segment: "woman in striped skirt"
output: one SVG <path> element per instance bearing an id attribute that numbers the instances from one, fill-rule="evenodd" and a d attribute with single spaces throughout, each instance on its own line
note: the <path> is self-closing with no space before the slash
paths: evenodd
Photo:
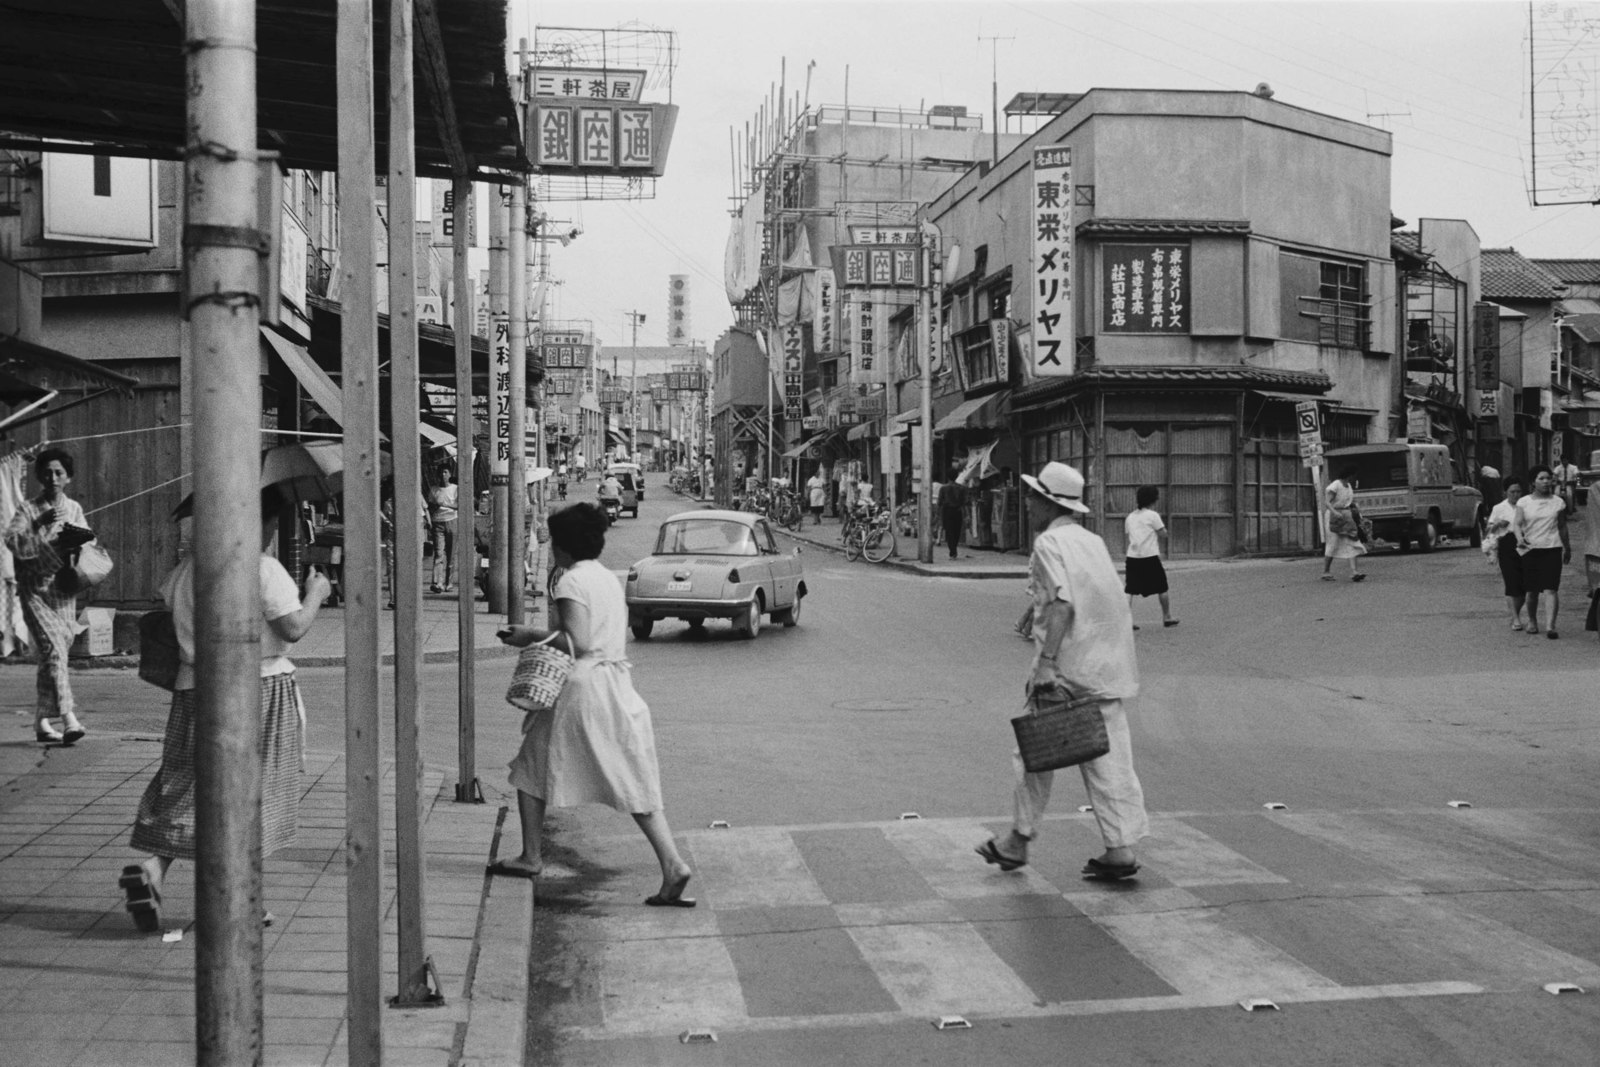
<path id="1" fill-rule="evenodd" d="M 125 895 L 126 905 L 140 931 L 153 932 L 160 928 L 161 883 L 174 858 L 195 859 L 195 758 L 196 718 L 205 711 L 197 706 L 194 673 L 194 570 L 192 556 L 182 561 L 163 583 L 162 594 L 172 613 L 179 646 L 180 666 L 165 734 L 161 765 L 141 799 L 131 841 L 132 848 L 152 854 L 146 861 L 125 867 L 119 883 Z M 262 615 L 260 687 L 261 727 L 258 750 L 262 762 L 261 825 L 262 856 L 269 856 L 292 843 L 297 830 L 303 754 L 304 711 L 287 649 L 307 633 L 332 587 L 319 570 L 310 573 L 303 600 L 292 577 L 277 559 L 263 551 L 259 563 Z M 270 543 L 283 504 L 275 489 L 262 491 L 263 547 Z"/>
<path id="2" fill-rule="evenodd" d="M 75 470 L 74 458 L 64 450 L 51 448 L 38 453 L 33 470 L 43 490 L 38 497 L 23 500 L 4 534 L 5 545 L 14 554 L 18 590 L 24 617 L 39 655 L 34 722 L 37 742 L 72 744 L 87 734 L 77 717 L 68 672 L 69 649 L 78 632 L 76 596 L 61 591 L 56 581 L 57 574 L 71 558 L 71 549 L 82 544 L 82 539 L 70 544 L 61 539 L 66 527 L 87 528 L 82 506 L 65 495 Z M 63 731 L 56 731 L 50 719 L 60 717 Z"/>

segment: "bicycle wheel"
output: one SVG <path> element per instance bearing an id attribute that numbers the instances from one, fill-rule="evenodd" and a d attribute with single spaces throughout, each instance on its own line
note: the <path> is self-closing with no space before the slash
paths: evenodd
<path id="1" fill-rule="evenodd" d="M 863 529 L 858 527 L 851 530 L 844 539 L 844 553 L 847 560 L 854 561 L 862 555 L 864 546 Z"/>
<path id="2" fill-rule="evenodd" d="M 792 501 L 786 506 L 780 523 L 788 529 L 794 530 L 799 527 L 802 517 L 802 511 L 797 502 Z"/>
<path id="3" fill-rule="evenodd" d="M 894 553 L 897 544 L 894 530 L 885 527 L 871 529 L 866 535 L 863 551 L 868 562 L 881 563 Z"/>

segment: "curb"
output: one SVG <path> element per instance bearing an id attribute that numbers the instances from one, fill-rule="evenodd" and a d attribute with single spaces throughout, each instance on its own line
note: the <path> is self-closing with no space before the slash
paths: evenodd
<path id="1" fill-rule="evenodd" d="M 81 672 L 124 670 L 137 670 L 140 658 L 134 654 L 116 654 L 97 657 L 77 657 L 69 659 L 69 670 Z M 344 666 L 347 657 L 330 655 L 291 656 L 296 667 L 319 667 Z M 489 660 L 514 656 L 520 651 L 509 646 L 493 645 L 475 647 L 473 660 Z M 456 662 L 458 658 L 456 650 L 438 650 L 423 653 L 423 662 L 429 664 Z M 37 656 L 27 654 L 0 660 L 0 666 L 37 666 Z M 397 655 L 389 653 L 380 657 L 380 665 L 393 667 Z"/>

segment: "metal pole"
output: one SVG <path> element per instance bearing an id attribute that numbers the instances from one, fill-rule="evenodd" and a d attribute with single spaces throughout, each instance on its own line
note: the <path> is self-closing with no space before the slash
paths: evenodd
<path id="1" fill-rule="evenodd" d="M 455 550 L 458 599 L 458 772 L 456 802 L 482 802 L 475 770 L 474 615 L 475 575 L 474 516 L 472 454 L 473 421 L 472 410 L 472 331 L 474 296 L 468 274 L 468 217 L 473 188 L 469 175 L 457 174 L 452 178 L 455 219 L 452 248 L 455 301 L 452 323 L 455 347 L 458 510 Z"/>
<path id="2" fill-rule="evenodd" d="M 918 560 L 931 564 L 933 555 L 932 512 L 932 361 L 938 340 L 934 335 L 935 280 L 934 275 L 940 237 L 938 229 L 930 223 L 924 221 L 920 228 L 923 283 L 919 288 L 919 346 L 922 356 L 919 362 L 920 406 L 920 420 L 916 431 L 920 446 L 922 462 L 919 481 L 918 520 Z"/>
<path id="3" fill-rule="evenodd" d="M 337 11 L 337 106 L 340 130 L 338 154 L 341 209 L 339 217 L 342 388 L 344 407 L 343 465 L 345 636 L 345 701 L 348 1055 L 350 1064 L 375 1067 L 382 1061 L 381 1000 L 382 869 L 378 601 L 378 344 L 374 250 L 375 183 L 373 19 L 370 0 L 340 0 Z"/>
<path id="4" fill-rule="evenodd" d="M 509 200 L 500 189 L 491 189 L 489 254 L 490 276 L 488 305 L 490 309 L 488 381 L 486 391 L 490 456 L 490 507 L 489 562 L 486 592 L 487 610 L 492 614 L 505 614 L 507 605 L 508 488 L 512 442 L 509 435 L 511 387 L 508 248 L 510 223 Z"/>
<path id="5" fill-rule="evenodd" d="M 419 419 L 419 347 L 415 309 L 415 155 L 412 0 L 389 0 L 389 113 L 388 234 L 391 379 L 393 554 L 389 598 L 394 604 L 394 723 L 398 956 L 396 1007 L 443 1004 L 442 993 L 429 990 L 426 948 L 426 872 L 423 842 L 423 766 L 420 758 L 422 649 L 419 635 L 421 542 L 417 508 L 421 495 Z"/>
<path id="6" fill-rule="evenodd" d="M 510 381 L 510 450 L 507 501 L 507 620 L 514 625 L 523 624 L 526 607 L 526 551 L 528 505 L 526 440 L 527 388 L 527 306 L 528 260 L 526 186 L 520 183 L 512 186 L 509 227 L 509 257 Z M 526 46 L 525 40 L 518 54 L 518 72 L 513 81 L 519 116 L 523 107 L 521 67 Z M 541 433 L 535 452 L 536 465 L 544 462 Z M 538 492 L 542 493 L 545 482 L 539 482 Z"/>
<path id="7" fill-rule="evenodd" d="M 190 0 L 185 29 L 189 94 L 185 174 L 189 281 L 185 307 L 190 324 L 194 402 L 196 699 L 207 712 L 196 719 L 195 1027 L 198 1063 L 204 1066 L 260 1062 L 263 1012 L 259 725 L 260 599 L 258 560 L 262 539 L 258 497 L 261 413 L 258 255 L 237 236 L 258 233 L 255 14 L 254 0 Z"/>

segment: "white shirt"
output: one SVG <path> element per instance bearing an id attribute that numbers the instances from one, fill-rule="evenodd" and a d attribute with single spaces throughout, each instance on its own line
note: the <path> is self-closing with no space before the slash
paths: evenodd
<path id="1" fill-rule="evenodd" d="M 1127 544 L 1126 557 L 1130 559 L 1155 557 L 1159 555 L 1159 545 L 1158 534 L 1166 529 L 1158 513 L 1149 508 L 1139 508 L 1128 515 L 1125 519 L 1125 527 Z"/>
<path id="2" fill-rule="evenodd" d="M 809 494 L 809 504 L 813 507 L 822 507 L 826 501 L 826 481 L 818 474 L 814 474 L 806 484 Z"/>
<path id="3" fill-rule="evenodd" d="M 1069 519 L 1059 516 L 1035 541 L 1029 567 L 1035 606 L 1033 637 L 1037 647 L 1045 635 L 1044 609 L 1054 600 L 1066 601 L 1074 607 L 1072 621 L 1056 655 L 1055 672 L 1072 696 L 1122 700 L 1138 695 L 1139 682 L 1131 615 L 1122 584 L 1103 539 Z"/>
<path id="4" fill-rule="evenodd" d="M 276 558 L 262 553 L 259 568 L 263 625 L 260 644 L 262 677 L 292 672 L 295 666 L 286 654 L 292 644 L 276 634 L 266 623 L 297 611 L 301 606 L 298 589 L 292 577 Z M 192 555 L 181 561 L 165 580 L 159 592 L 172 613 L 180 654 L 180 663 L 175 690 L 194 689 L 195 631 L 194 563 Z"/>
<path id="5" fill-rule="evenodd" d="M 1515 508 L 1517 515 L 1516 528 L 1520 531 L 1519 546 L 1531 550 L 1563 547 L 1559 530 L 1559 516 L 1566 506 L 1565 501 L 1556 494 L 1541 499 L 1537 494 L 1530 493 L 1520 498 Z"/>

